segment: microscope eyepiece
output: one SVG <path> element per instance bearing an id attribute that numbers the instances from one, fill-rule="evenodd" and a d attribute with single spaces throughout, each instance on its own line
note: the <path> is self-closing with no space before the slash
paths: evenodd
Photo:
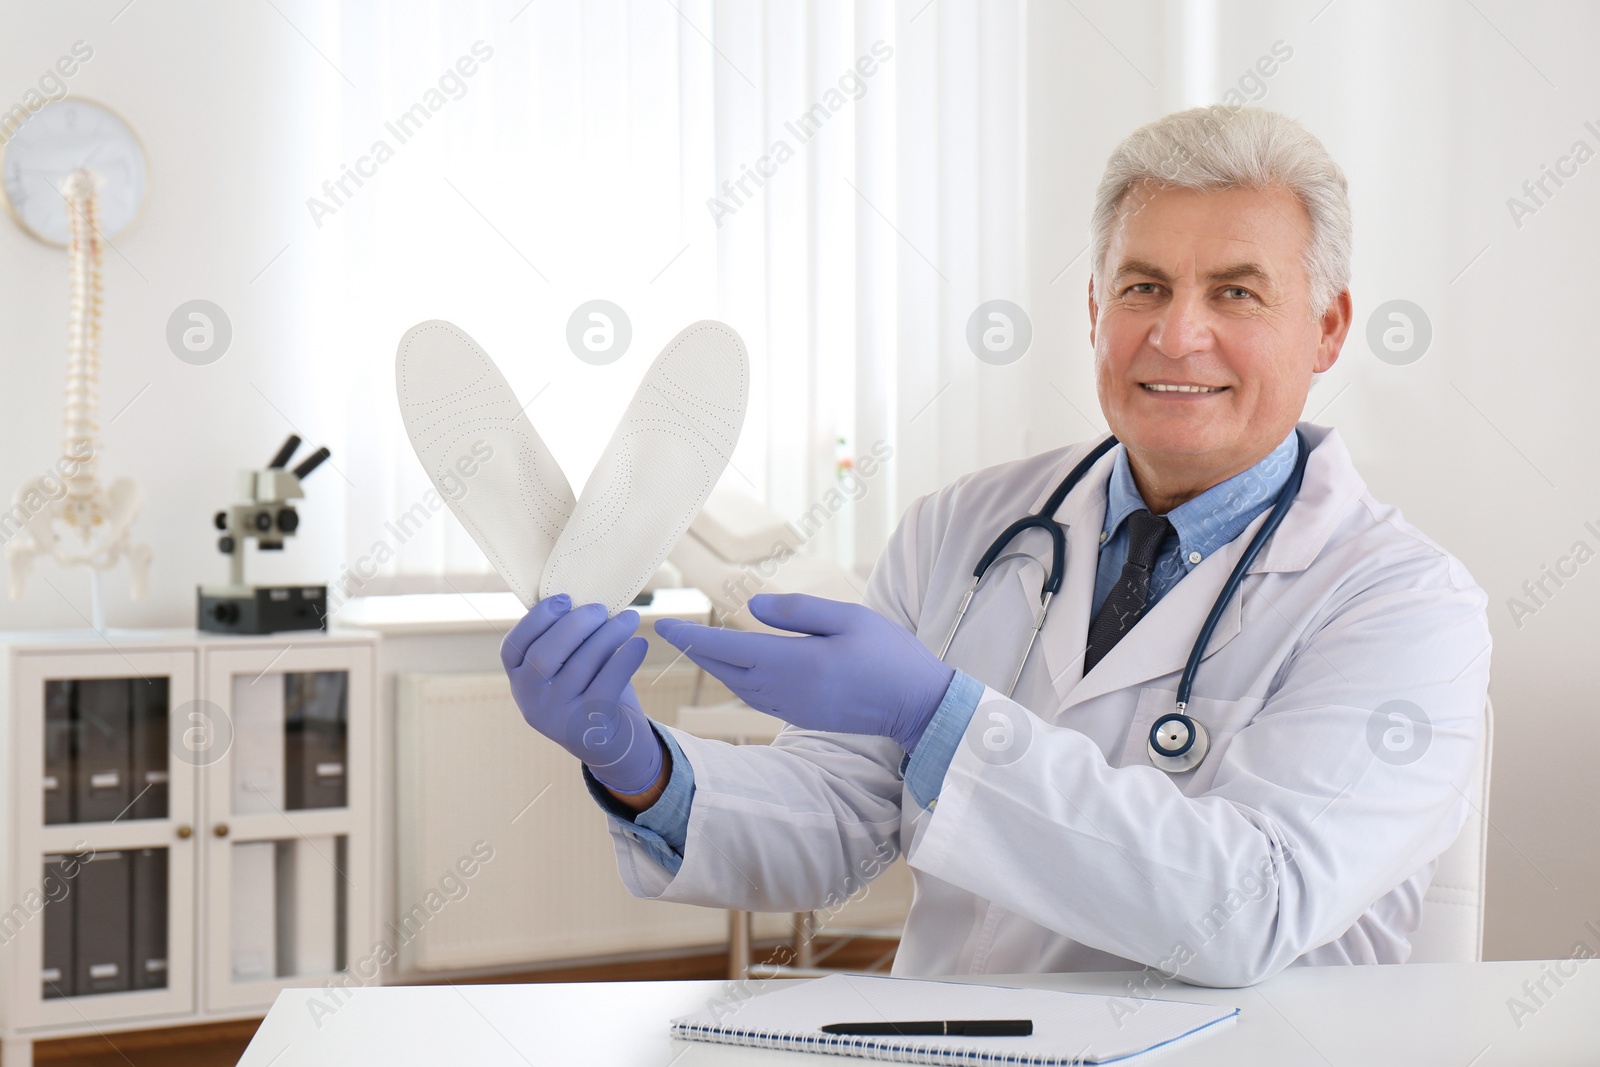
<path id="1" fill-rule="evenodd" d="M 297 478 L 304 479 L 311 473 L 323 462 L 331 456 L 330 450 L 324 446 L 314 452 L 294 468 L 293 472 Z"/>
<path id="2" fill-rule="evenodd" d="M 291 433 L 269 464 L 269 469 L 281 469 L 287 464 L 300 444 L 302 439 L 296 434 Z"/>

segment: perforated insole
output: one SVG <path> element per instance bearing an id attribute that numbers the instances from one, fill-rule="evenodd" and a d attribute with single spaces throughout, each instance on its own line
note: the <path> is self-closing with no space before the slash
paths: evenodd
<path id="1" fill-rule="evenodd" d="M 525 606 L 564 591 L 578 604 L 600 602 L 613 615 L 624 609 L 657 569 L 700 510 L 727 465 L 742 427 L 749 393 L 749 363 L 742 340 L 730 327 L 708 319 L 693 324 L 669 342 L 647 373 L 578 500 L 496 365 L 466 333 L 448 322 L 433 319 L 411 328 L 400 341 L 396 365 L 397 388 L 404 425 L 421 463 L 444 500 Z"/>
<path id="2" fill-rule="evenodd" d="M 742 429 L 749 393 L 749 363 L 743 342 L 729 326 L 704 319 L 681 331 L 653 362 L 585 487 L 547 563 L 540 589 L 542 597 L 566 591 L 575 603 L 600 602 L 613 614 L 625 608 L 653 574 L 698 513 L 726 467 Z"/>
<path id="3" fill-rule="evenodd" d="M 433 484 L 471 536 L 526 607 L 535 603 L 543 572 L 575 505 L 574 495 L 559 466 L 523 412 L 521 404 L 496 365 L 465 332 L 443 320 L 429 320 L 410 328 L 399 343 L 396 364 L 397 391 L 404 425 L 418 457 Z"/>

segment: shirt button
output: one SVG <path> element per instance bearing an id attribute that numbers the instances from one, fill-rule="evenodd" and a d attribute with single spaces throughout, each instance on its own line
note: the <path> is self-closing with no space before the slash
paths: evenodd
<path id="1" fill-rule="evenodd" d="M 938 802 L 938 797 L 931 799 L 928 805 L 928 809 L 931 813 L 931 811 L 935 810 Z"/>
<path id="2" fill-rule="evenodd" d="M 1203 557 L 1199 551 L 1191 551 L 1187 557 L 1190 564 L 1196 564 L 1200 563 Z"/>
<path id="3" fill-rule="evenodd" d="M 1099 543 L 1103 544 L 1107 540 L 1107 536 L 1106 532 L 1102 531 L 1099 536 Z"/>

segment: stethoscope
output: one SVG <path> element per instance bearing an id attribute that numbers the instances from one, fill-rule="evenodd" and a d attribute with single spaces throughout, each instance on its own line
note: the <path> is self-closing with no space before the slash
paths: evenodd
<path id="1" fill-rule="evenodd" d="M 1287 513 L 1300 488 L 1310 449 L 1302 433 L 1296 429 L 1297 452 L 1296 463 L 1274 501 L 1270 515 L 1251 540 L 1235 566 L 1204 623 L 1190 653 L 1179 684 L 1174 710 L 1156 720 L 1149 733 L 1147 747 L 1152 764 L 1170 774 L 1183 773 L 1201 764 L 1209 749 L 1209 738 L 1205 726 L 1186 713 L 1199 663 L 1225 607 L 1242 585 L 1243 577 Z M 961 600 L 951 630 L 939 654 L 941 660 L 947 654 L 963 618 L 986 572 L 1000 557 L 1007 545 L 1023 531 L 1035 528 L 1045 531 L 1052 540 L 1052 561 L 1041 594 L 1041 603 L 1022 657 L 1005 693 L 1011 696 L 1039 634 L 1053 596 L 1059 590 L 1065 568 L 1066 540 L 1062 528 L 1052 516 L 1085 473 L 1118 442 L 1114 435 L 1098 445 L 1075 466 L 1038 511 L 1012 523 L 995 540 L 977 563 L 972 583 Z M 1021 551 L 1002 558 L 1034 558 Z"/>

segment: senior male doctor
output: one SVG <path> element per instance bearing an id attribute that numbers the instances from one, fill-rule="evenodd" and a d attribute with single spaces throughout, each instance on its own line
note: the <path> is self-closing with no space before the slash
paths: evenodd
<path id="1" fill-rule="evenodd" d="M 1297 425 L 1314 376 L 1334 365 L 1351 324 L 1349 210 L 1344 176 L 1316 138 L 1279 113 L 1217 106 L 1175 113 L 1137 130 L 1115 149 L 1096 193 L 1088 306 L 1099 402 L 1118 444 L 1092 465 L 1052 515 L 1066 536 L 1065 575 L 1008 697 L 1038 612 L 1052 545 L 1044 530 L 1023 532 L 984 578 L 944 659 L 938 657 L 980 557 L 1007 525 L 1040 507 L 1097 440 L 976 471 L 911 504 L 871 574 L 864 607 L 801 595 L 753 596 L 753 616 L 792 635 L 738 632 L 665 619 L 656 630 L 749 703 L 791 723 L 770 746 L 735 747 L 649 722 L 629 682 L 646 651 L 634 614 L 550 598 L 535 605 L 502 646 L 513 691 L 526 719 L 586 762 L 585 779 L 609 815 L 622 879 L 633 895 L 707 906 L 780 911 L 814 910 L 851 892 L 903 850 L 916 890 L 893 971 L 897 974 L 1014 973 L 1154 967 L 1194 984 L 1255 984 L 1289 965 L 1403 963 L 1437 859 L 1464 826 L 1483 723 L 1490 657 L 1485 595 L 1457 560 L 1369 494 L 1336 430 L 1299 422 L 1308 449 L 1302 484 L 1204 646 L 1187 712 L 1210 738 L 1203 761 L 1177 773 L 1152 761 L 1151 724 L 1173 711 L 1180 675 L 1208 612 L 1296 465 Z"/>

